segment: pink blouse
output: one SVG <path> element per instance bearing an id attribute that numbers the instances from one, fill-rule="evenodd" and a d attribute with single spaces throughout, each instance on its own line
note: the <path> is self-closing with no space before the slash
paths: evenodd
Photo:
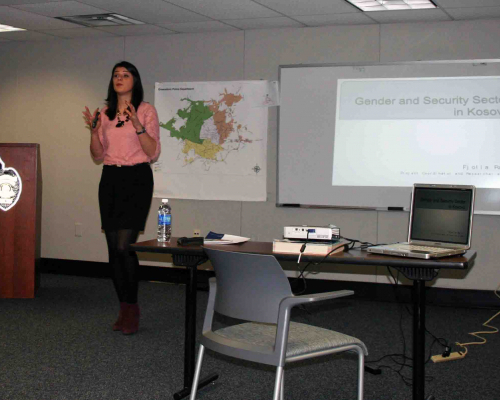
<path id="1" fill-rule="evenodd" d="M 154 157 L 149 158 L 143 150 L 137 134 L 132 122 L 128 121 L 121 127 L 117 129 L 118 117 L 111 121 L 105 113 L 107 106 L 101 112 L 101 125 L 98 131 L 99 138 L 103 148 L 103 156 L 95 159 L 102 160 L 105 165 L 125 165 L 129 166 L 146 162 L 150 163 L 158 158 L 160 151 L 159 122 L 157 112 L 154 106 L 146 102 L 142 102 L 137 111 L 137 115 L 139 120 L 146 130 L 147 134 L 156 141 L 156 151 Z M 122 116 L 119 118 L 124 121 L 126 119 Z"/>

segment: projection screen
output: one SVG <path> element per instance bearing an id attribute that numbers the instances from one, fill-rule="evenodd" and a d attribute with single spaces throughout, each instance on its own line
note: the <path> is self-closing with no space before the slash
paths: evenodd
<path id="1" fill-rule="evenodd" d="M 296 65 L 280 66 L 281 105 L 279 111 L 277 202 L 279 206 L 337 207 L 377 209 L 408 209 L 412 183 L 474 184 L 477 188 L 476 213 L 500 214 L 500 60 L 469 60 L 360 65 Z"/>

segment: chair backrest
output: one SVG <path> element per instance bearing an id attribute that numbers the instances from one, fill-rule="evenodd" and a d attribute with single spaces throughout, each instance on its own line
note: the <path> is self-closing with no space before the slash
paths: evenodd
<path id="1" fill-rule="evenodd" d="M 235 318 L 257 322 L 270 323 L 277 323 L 280 302 L 284 297 L 292 296 L 290 285 L 286 276 L 276 258 L 271 255 L 260 255 L 219 250 L 203 247 L 215 270 L 217 287 L 215 303 L 215 312 Z"/>

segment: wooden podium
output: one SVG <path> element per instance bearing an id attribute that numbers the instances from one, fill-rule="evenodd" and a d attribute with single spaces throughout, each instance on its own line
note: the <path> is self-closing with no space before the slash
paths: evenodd
<path id="1" fill-rule="evenodd" d="M 42 184 L 40 154 L 40 144 L 30 144 L 0 143 L 0 157 L 1 161 L 0 170 L 0 298 L 33 298 L 40 281 L 39 265 L 40 261 L 41 238 Z"/>

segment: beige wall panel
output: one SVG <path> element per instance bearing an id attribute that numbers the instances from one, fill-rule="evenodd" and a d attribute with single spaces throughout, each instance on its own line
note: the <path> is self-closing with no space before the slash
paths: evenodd
<path id="1" fill-rule="evenodd" d="M 479 20 L 475 21 L 467 21 L 424 23 L 381 25 L 381 31 L 380 62 L 430 60 L 451 60 L 500 58 L 500 42 L 498 38 L 500 34 L 500 25 L 498 20 Z"/>
<path id="2" fill-rule="evenodd" d="M 107 255 L 104 236 L 101 232 L 97 196 L 101 167 L 92 161 L 89 151 L 89 133 L 84 124 L 82 114 L 85 105 L 93 108 L 102 107 L 114 63 L 123 57 L 123 39 L 108 39 L 99 41 L 55 41 L 40 43 L 19 43 L 12 55 L 18 83 L 16 97 L 23 116 L 16 119 L 17 141 L 40 143 L 43 180 L 42 241 L 42 257 L 97 261 L 107 261 Z M 75 226 L 77 222 L 82 224 L 83 237 L 75 237 Z"/>
<path id="3" fill-rule="evenodd" d="M 139 69 L 144 87 L 146 101 L 154 103 L 154 82 L 212 81 L 233 80 L 244 80 L 243 69 L 243 60 L 244 38 L 243 32 L 232 33 L 188 34 L 143 37 L 127 37 L 125 47 L 125 57 Z"/>
<path id="4" fill-rule="evenodd" d="M 243 204 L 242 220 L 246 222 L 243 227 L 242 234 L 255 240 L 262 241 L 271 241 L 275 239 L 283 238 L 283 226 L 298 225 L 324 226 L 331 224 L 338 226 L 342 236 L 354 239 L 373 242 L 376 240 L 376 213 L 373 211 L 367 211 L 324 209 L 315 209 L 297 208 L 277 207 L 273 203 L 267 202 L 268 213 L 272 214 L 272 218 L 260 213 L 262 208 L 259 203 L 249 202 Z"/>
<path id="5" fill-rule="evenodd" d="M 245 79 L 261 79 L 278 80 L 279 65 L 303 64 L 345 63 L 368 62 L 379 62 L 379 27 L 372 25 L 353 26 L 289 29 L 263 30 L 254 30 L 245 32 Z"/>
<path id="6" fill-rule="evenodd" d="M 215 201 L 179 200 L 173 199 L 172 204 L 174 223 L 173 232 L 175 236 L 183 236 L 192 237 L 194 234 L 194 230 L 201 230 L 201 236 L 206 236 L 211 231 L 218 233 L 224 233 L 236 235 L 241 235 L 241 202 L 229 201 Z M 153 220 L 156 226 L 156 214 Z"/>
<path id="7" fill-rule="evenodd" d="M 14 44 L 1 43 L 0 46 L 0 127 L 0 142 L 7 143 L 14 143 L 19 142 L 18 138 L 18 128 L 16 123 L 22 114 L 22 109 L 19 104 L 17 95 L 18 81 L 16 73 L 16 61 L 11 57 L 16 48 Z"/>
<path id="8" fill-rule="evenodd" d="M 385 211 L 378 211 L 378 222 L 377 237 L 376 239 L 377 243 L 389 243 L 405 241 L 407 240 L 408 230 L 409 212 L 399 211 L 393 211 L 389 212 Z M 408 198 L 408 207 L 410 202 Z"/>

